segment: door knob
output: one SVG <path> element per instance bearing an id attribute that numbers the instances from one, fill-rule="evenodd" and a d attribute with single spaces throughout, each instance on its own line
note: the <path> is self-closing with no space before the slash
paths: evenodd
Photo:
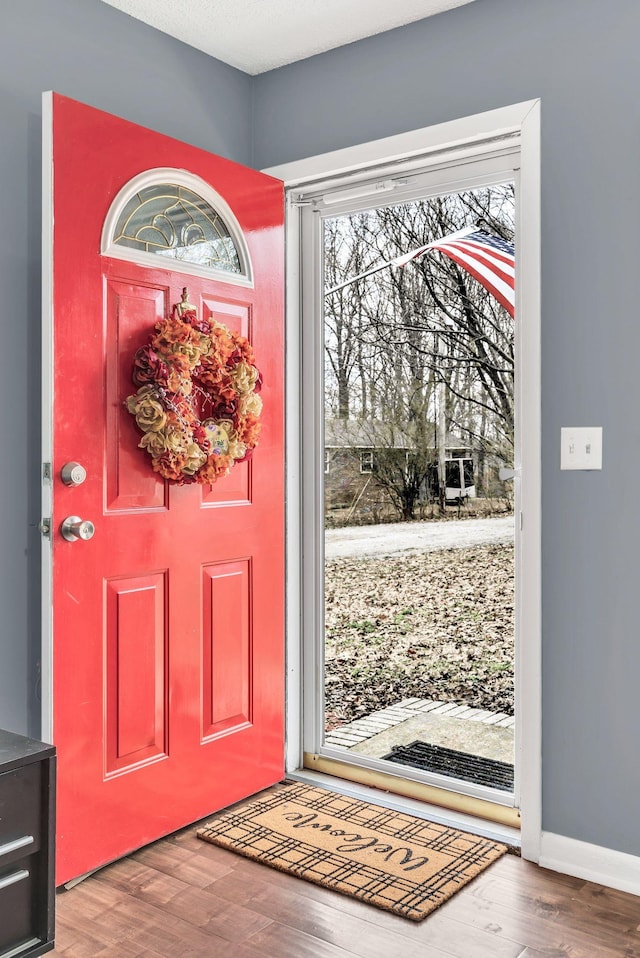
<path id="1" fill-rule="evenodd" d="M 61 535 L 68 541 L 73 542 L 79 539 L 88 540 L 92 538 L 95 532 L 94 524 L 90 521 L 84 520 L 77 516 L 70 516 L 65 519 L 61 526 Z"/>
<path id="2" fill-rule="evenodd" d="M 85 481 L 87 473 L 85 469 L 80 463 L 74 462 L 68 462 L 61 468 L 61 478 L 64 484 L 68 486 L 79 486 Z"/>

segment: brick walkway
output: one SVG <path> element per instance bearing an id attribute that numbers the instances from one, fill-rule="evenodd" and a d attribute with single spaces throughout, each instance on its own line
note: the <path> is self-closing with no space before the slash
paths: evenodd
<path id="1" fill-rule="evenodd" d="M 429 713 L 481 724 L 511 729 L 514 725 L 514 717 L 503 713 L 495 713 L 455 703 L 413 698 L 408 698 L 396 704 L 372 713 L 327 733 L 324 744 L 347 749 L 360 744 L 378 734 L 422 714 Z"/>

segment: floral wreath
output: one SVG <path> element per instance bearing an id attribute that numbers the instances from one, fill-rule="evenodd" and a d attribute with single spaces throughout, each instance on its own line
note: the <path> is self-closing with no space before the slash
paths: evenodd
<path id="1" fill-rule="evenodd" d="M 199 319 L 195 307 L 188 302 L 188 290 L 184 287 L 181 303 L 174 305 L 171 316 L 155 324 L 155 334 L 135 353 L 132 376 L 137 392 L 126 399 L 127 409 L 144 435 L 138 445 L 151 455 L 153 470 L 174 483 L 211 483 L 228 474 L 235 463 L 249 460 L 257 443 L 260 427 L 262 377 L 255 364 L 253 350 L 247 339 L 214 320 Z"/>

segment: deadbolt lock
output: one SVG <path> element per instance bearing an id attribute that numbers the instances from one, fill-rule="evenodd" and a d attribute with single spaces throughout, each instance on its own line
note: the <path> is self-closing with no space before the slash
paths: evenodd
<path id="1" fill-rule="evenodd" d="M 88 520 L 83 520 L 77 516 L 70 516 L 65 519 L 61 526 L 61 535 L 68 541 L 73 542 L 79 539 L 86 541 L 92 538 L 95 532 L 94 524 Z"/>
<path id="2" fill-rule="evenodd" d="M 61 468 L 61 478 L 64 484 L 68 486 L 79 486 L 84 482 L 87 476 L 86 470 L 80 463 L 74 462 L 68 462 Z"/>

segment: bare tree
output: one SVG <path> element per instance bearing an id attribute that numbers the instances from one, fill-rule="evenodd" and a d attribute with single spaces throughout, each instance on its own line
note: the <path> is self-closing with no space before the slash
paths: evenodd
<path id="1" fill-rule="evenodd" d="M 343 420 L 349 418 L 353 383 L 356 378 L 359 384 L 358 406 L 360 410 L 367 409 L 368 388 L 370 377 L 365 354 L 366 320 L 358 290 L 349 286 L 327 299 L 325 310 L 325 336 L 326 382 L 334 394 L 335 415 Z M 343 275 L 355 275 L 367 269 L 373 252 L 368 248 L 367 239 L 368 232 L 367 213 L 357 216 L 327 220 L 325 226 L 325 286 L 330 287 L 338 284 Z"/>
<path id="2" fill-rule="evenodd" d="M 357 281 L 326 297 L 325 329 L 327 400 L 329 415 L 375 422 L 377 435 L 402 431 L 412 444 L 402 465 L 392 443 L 376 447 L 376 478 L 405 518 L 411 518 L 435 455 L 434 426 L 439 416 L 444 416 L 446 432 L 454 431 L 467 446 L 509 462 L 513 454 L 514 405 L 513 384 L 514 360 L 513 323 L 511 317 L 477 281 L 446 256 L 434 251 L 400 269 L 389 268 Z M 387 207 L 325 221 L 325 278 L 327 289 L 369 268 L 467 226 L 478 224 L 488 231 L 511 241 L 514 231 L 514 196 L 512 183 L 499 185 Z"/>

